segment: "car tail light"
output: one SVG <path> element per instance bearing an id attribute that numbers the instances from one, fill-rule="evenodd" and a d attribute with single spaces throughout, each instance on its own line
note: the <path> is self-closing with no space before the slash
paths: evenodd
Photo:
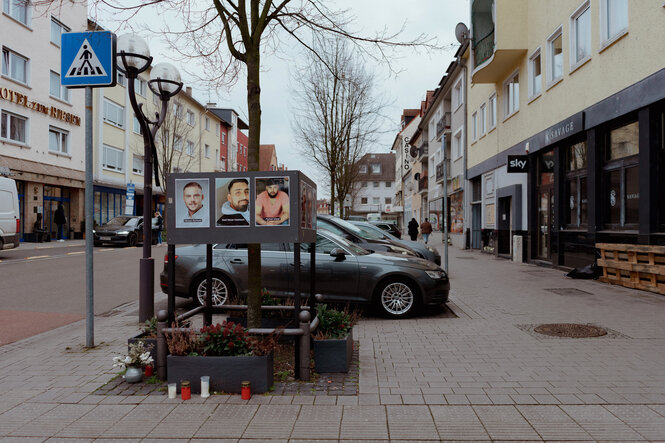
<path id="1" fill-rule="evenodd" d="M 164 264 L 168 264 L 168 254 L 165 254 L 164 259 Z M 179 258 L 177 257 L 179 256 L 175 255 L 175 259 Z"/>
<path id="2" fill-rule="evenodd" d="M 19 234 L 20 232 L 20 219 L 17 218 L 16 221 L 16 233 Z"/>

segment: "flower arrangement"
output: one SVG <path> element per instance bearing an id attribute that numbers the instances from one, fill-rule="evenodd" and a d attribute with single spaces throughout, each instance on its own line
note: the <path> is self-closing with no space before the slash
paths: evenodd
<path id="1" fill-rule="evenodd" d="M 358 314 L 347 309 L 341 311 L 329 308 L 326 304 L 320 304 L 315 307 L 319 321 L 319 325 L 316 332 L 315 339 L 341 339 L 346 337 L 351 331 L 353 326 L 357 321 Z"/>
<path id="2" fill-rule="evenodd" d="M 153 359 L 150 355 L 149 349 L 147 349 L 141 340 L 130 345 L 128 355 L 117 356 L 113 358 L 113 366 L 125 369 L 128 367 L 144 367 L 153 363 Z"/>

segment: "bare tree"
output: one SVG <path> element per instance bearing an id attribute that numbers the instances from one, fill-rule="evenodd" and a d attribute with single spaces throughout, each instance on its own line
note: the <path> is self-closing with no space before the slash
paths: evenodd
<path id="1" fill-rule="evenodd" d="M 318 167 L 325 175 L 330 187 L 332 214 L 335 210 L 335 200 L 342 209 L 345 197 L 351 194 L 358 176 L 358 162 L 365 152 L 368 145 L 372 143 L 380 132 L 383 109 L 387 104 L 373 93 L 376 82 L 375 75 L 367 68 L 357 52 L 353 51 L 346 40 L 339 37 L 315 37 L 314 52 L 309 57 L 305 66 L 299 67 L 296 82 L 299 87 L 295 92 L 295 107 L 292 124 L 302 143 L 300 149 L 303 154 L 314 159 Z"/>
<path id="2" fill-rule="evenodd" d="M 404 42 L 397 40 L 402 30 L 392 34 L 386 31 L 363 37 L 350 28 L 352 24 L 345 11 L 331 11 L 323 0 L 212 0 L 212 4 L 187 0 L 137 0 L 136 4 L 130 5 L 124 0 L 93 0 L 90 8 L 93 13 L 102 6 L 114 8 L 117 13 L 125 12 L 128 20 L 143 8 L 152 8 L 178 15 L 181 21 L 165 23 L 167 36 L 174 52 L 192 63 L 192 58 L 198 58 L 199 64 L 206 74 L 206 80 L 225 87 L 238 79 L 242 69 L 245 68 L 249 122 L 248 163 L 249 171 L 259 171 L 259 148 L 261 127 L 260 78 L 262 53 L 275 50 L 286 44 L 281 38 L 289 38 L 315 53 L 314 49 L 307 41 L 310 34 L 325 33 L 346 38 L 356 44 L 369 57 L 380 60 L 389 61 L 388 49 L 398 47 L 434 47 L 422 35 L 411 41 Z M 248 299 L 248 327 L 259 327 L 261 311 L 261 265 L 260 244 L 249 244 L 248 249 L 249 294 Z"/>

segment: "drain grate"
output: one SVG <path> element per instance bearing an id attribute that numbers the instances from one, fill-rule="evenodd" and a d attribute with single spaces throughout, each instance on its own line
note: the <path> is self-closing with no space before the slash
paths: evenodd
<path id="1" fill-rule="evenodd" d="M 605 329 L 591 325 L 564 323 L 556 323 L 554 324 L 546 324 L 540 325 L 534 328 L 534 332 L 545 335 L 557 337 L 578 338 L 586 338 L 599 337 L 607 335 L 607 331 Z"/>
<path id="2" fill-rule="evenodd" d="M 545 289 L 545 290 L 553 293 L 559 295 L 567 296 L 584 295 L 594 295 L 590 293 L 576 288 L 551 288 L 549 289 Z"/>

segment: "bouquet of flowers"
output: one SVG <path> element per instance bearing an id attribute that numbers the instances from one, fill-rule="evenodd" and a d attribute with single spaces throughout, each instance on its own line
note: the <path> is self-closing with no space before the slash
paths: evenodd
<path id="1" fill-rule="evenodd" d="M 113 358 L 113 367 L 120 367 L 124 369 L 128 367 L 144 367 L 153 364 L 153 359 L 150 355 L 149 349 L 147 349 L 141 340 L 130 345 L 128 355 L 117 356 Z"/>

